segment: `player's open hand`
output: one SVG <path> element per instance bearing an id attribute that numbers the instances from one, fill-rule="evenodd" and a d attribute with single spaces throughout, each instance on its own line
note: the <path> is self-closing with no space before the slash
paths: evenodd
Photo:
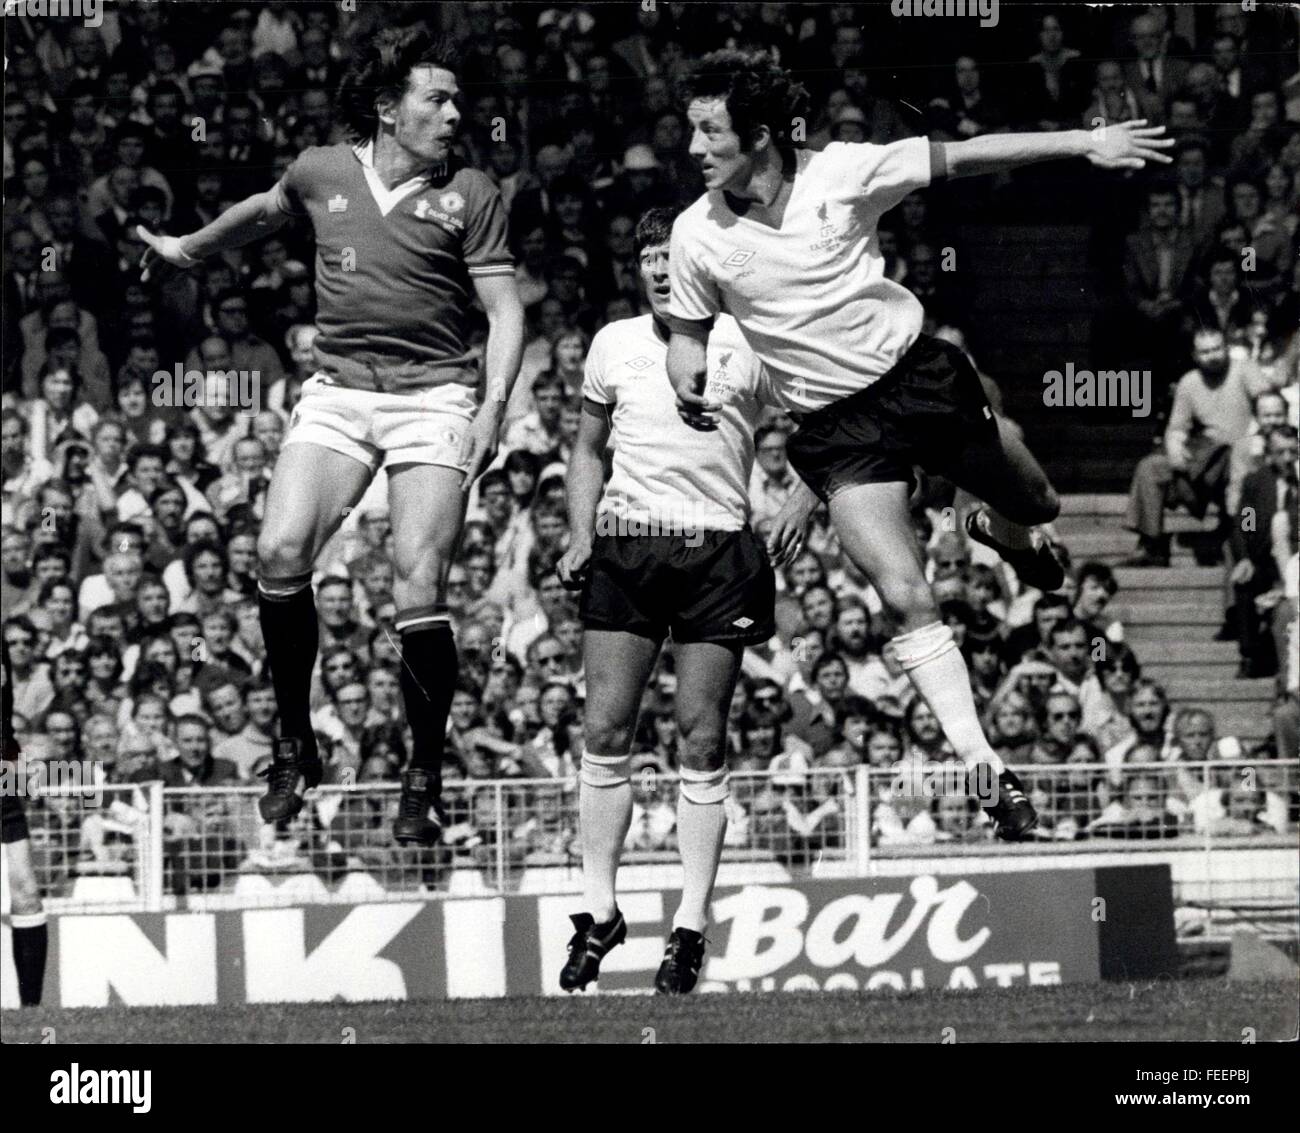
<path id="1" fill-rule="evenodd" d="M 1165 151 L 1176 145 L 1174 139 L 1164 137 L 1165 126 L 1149 126 L 1146 120 L 1135 120 L 1117 124 L 1099 126 L 1091 131 L 1087 156 L 1092 165 L 1108 169 L 1143 168 L 1149 160 L 1168 165 L 1173 160 Z"/>
<path id="2" fill-rule="evenodd" d="M 157 263 L 161 262 L 182 270 L 188 269 L 198 264 L 199 260 L 185 252 L 181 246 L 181 238 L 168 235 L 156 235 L 150 232 L 142 225 L 137 225 L 137 232 L 146 245 L 141 261 L 142 279 L 148 281 Z"/>
<path id="3" fill-rule="evenodd" d="M 722 410 L 721 404 L 707 399 L 704 394 L 708 374 L 702 371 L 692 379 L 690 384 L 676 388 L 678 414 L 687 425 L 701 431 L 713 431 L 717 429 L 716 414 Z"/>
<path id="4" fill-rule="evenodd" d="M 557 574 L 563 586 L 570 590 L 580 590 L 584 584 L 593 549 L 589 542 L 573 541 L 557 562 L 556 567 Z"/>

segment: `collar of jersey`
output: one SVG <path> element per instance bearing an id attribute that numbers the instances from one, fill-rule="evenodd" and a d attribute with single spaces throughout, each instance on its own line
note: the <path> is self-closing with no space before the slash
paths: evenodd
<path id="1" fill-rule="evenodd" d="M 402 200 L 423 187 L 434 178 L 443 174 L 446 169 L 445 163 L 441 163 L 391 189 L 387 188 L 373 165 L 373 141 L 369 140 L 352 148 L 362 166 L 367 184 L 382 215 L 386 217 Z"/>

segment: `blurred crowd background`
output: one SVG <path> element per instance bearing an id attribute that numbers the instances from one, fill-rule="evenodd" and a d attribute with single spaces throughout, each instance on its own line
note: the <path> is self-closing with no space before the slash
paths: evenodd
<path id="1" fill-rule="evenodd" d="M 1125 764 L 1297 754 L 1294 580 L 1300 103 L 1295 12 L 1237 5 L 1065 8 L 1002 5 L 999 21 L 892 17 L 888 6 L 842 3 L 460 4 L 104 3 L 104 21 L 5 16 L 2 506 L 3 619 L 26 758 L 96 760 L 111 784 L 160 780 L 171 787 L 249 784 L 268 761 L 277 723 L 256 610 L 256 537 L 269 477 L 302 381 L 312 374 L 313 252 L 310 230 L 294 227 L 184 273 L 141 281 L 138 225 L 178 235 L 197 230 L 237 199 L 270 186 L 304 148 L 343 141 L 332 99 L 352 46 L 381 26 L 423 19 L 459 41 L 463 160 L 487 172 L 504 196 L 530 334 L 496 465 L 479 483 L 447 590 L 463 666 L 448 735 L 448 780 L 574 779 L 582 744 L 581 624 L 553 569 L 569 534 L 562 475 L 578 422 L 585 350 L 599 326 L 649 309 L 638 291 L 632 232 L 645 207 L 688 203 L 702 191 L 675 82 L 692 59 L 718 46 L 763 47 L 797 72 L 813 96 L 808 145 L 1080 128 L 1140 117 L 1165 124 L 1179 142 L 1171 166 L 1120 176 L 1065 162 L 912 194 L 881 222 L 887 271 L 925 304 L 928 329 L 981 354 L 967 280 L 981 269 L 958 236 L 980 222 L 1067 217 L 1090 226 L 1102 333 L 1153 368 L 1156 394 L 1151 455 L 1132 468 L 1136 564 L 1158 566 L 1170 553 L 1158 517 L 1174 502 L 1231 516 L 1244 500 L 1268 512 L 1262 528 L 1245 536 L 1228 523 L 1201 559 L 1222 564 L 1234 597 L 1222 634 L 1241 643 L 1242 675 L 1277 677 L 1272 738 L 1248 752 L 1197 703 L 1172 703 L 1109 613 L 1117 578 L 1106 564 L 1076 560 L 1062 594 L 1023 592 L 1002 564 L 966 542 L 951 485 L 922 483 L 914 513 L 944 617 L 957 630 L 991 739 L 1010 765 L 1106 764 L 1116 773 L 1082 782 L 1087 820 L 1064 829 L 1044 787 L 1046 836 L 1079 837 L 1092 826 L 1169 832 L 1232 817 L 1246 833 L 1294 824 L 1295 791 L 1222 793 L 1194 808 L 1204 786 L 1120 774 Z M 747 652 L 729 737 L 733 771 L 778 771 L 799 801 L 772 784 L 736 797 L 756 832 L 771 814 L 786 843 L 837 837 L 835 792 L 810 772 L 951 757 L 934 719 L 891 656 L 878 602 L 819 516 L 804 553 L 781 574 L 775 639 Z M 382 476 L 323 556 L 315 579 L 321 631 L 313 716 L 333 783 L 394 781 L 409 744 L 398 684 L 389 527 Z M 751 490 L 754 528 L 763 533 L 792 487 L 784 446 L 792 423 L 773 411 L 759 431 Z M 166 406 L 154 375 L 184 370 L 257 372 L 256 405 Z M 667 648 L 642 705 L 637 768 L 675 769 L 674 668 Z M 881 838 L 984 837 L 979 810 L 945 801 L 880 810 Z M 660 795 L 633 829 L 649 849 L 672 845 L 672 799 Z M 541 838 L 546 809 L 526 804 Z"/>

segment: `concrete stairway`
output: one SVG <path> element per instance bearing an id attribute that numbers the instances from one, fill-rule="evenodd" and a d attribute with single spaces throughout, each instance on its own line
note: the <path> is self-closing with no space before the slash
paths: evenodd
<path id="1" fill-rule="evenodd" d="M 1214 526 L 1213 517 L 1204 522 L 1185 516 L 1169 515 L 1167 528 L 1182 537 L 1175 539 L 1170 568 L 1115 568 L 1119 589 L 1110 609 L 1124 624 L 1125 638 L 1143 665 L 1143 674 L 1162 682 L 1175 705 L 1198 705 L 1214 712 L 1220 735 L 1234 735 L 1246 742 L 1257 742 L 1271 733 L 1269 713 L 1273 698 L 1273 680 L 1236 680 L 1238 657 L 1236 643 L 1213 640 L 1225 614 L 1224 567 L 1200 567 L 1182 540 L 1192 540 Z M 1069 549 L 1076 565 L 1091 558 L 1114 565 L 1134 551 L 1135 537 L 1123 527 L 1126 498 L 1118 494 L 1065 495 L 1056 530 Z"/>

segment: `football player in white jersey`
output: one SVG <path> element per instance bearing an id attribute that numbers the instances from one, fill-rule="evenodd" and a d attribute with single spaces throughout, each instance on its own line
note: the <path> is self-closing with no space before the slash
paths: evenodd
<path id="1" fill-rule="evenodd" d="M 708 908 L 725 830 L 727 714 L 745 646 L 772 638 L 775 584 L 770 557 L 779 564 L 796 555 L 818 498 L 801 483 L 776 517 L 766 548 L 750 529 L 748 488 L 761 403 L 772 401 L 764 373 L 730 318 L 716 321 L 706 354 L 708 395 L 718 404 L 716 418 L 707 432 L 693 430 L 680 419 L 667 373 L 668 254 L 674 211 L 656 207 L 640 218 L 635 237 L 641 279 L 653 312 L 608 324 L 596 334 L 586 359 L 582 418 L 567 477 L 572 540 L 557 569 L 566 586 L 580 586 L 587 691 L 580 805 L 586 911 L 573 917 L 575 931 L 560 979 L 565 991 L 579 990 L 598 977 L 601 958 L 626 937 L 626 923 L 615 902 L 615 879 L 632 812 L 630 752 L 639 705 L 663 640 L 671 633 L 676 664 L 679 779 L 677 834 L 685 875 L 682 898 L 655 986 L 660 994 L 683 994 L 694 988 L 703 960 Z M 613 443 L 613 471 L 604 486 L 604 452 Z"/>
<path id="2" fill-rule="evenodd" d="M 1049 546 L 1033 541 L 1032 527 L 1054 519 L 1059 498 L 1029 450 L 994 416 L 971 364 L 957 348 L 921 333 L 923 310 L 917 298 L 886 277 L 876 231 L 880 217 L 913 190 L 943 179 L 1006 170 L 1037 161 L 1078 156 L 1107 169 L 1142 168 L 1148 161 L 1169 162 L 1163 130 L 1136 120 L 1092 130 L 990 135 L 959 142 L 932 143 L 922 136 L 884 145 L 833 142 L 819 153 L 795 146 L 794 127 L 806 113 L 806 92 L 765 53 L 721 50 L 700 59 L 686 92 L 691 154 L 702 170 L 707 192 L 678 217 L 672 238 L 669 373 L 685 421 L 709 429 L 719 409 L 705 383 L 711 327 L 724 309 L 734 317 L 799 427 L 788 444 L 789 463 L 828 506 L 844 550 L 871 581 L 899 630 L 894 642 L 900 660 L 968 768 L 988 763 L 998 774 L 996 798 L 983 800 L 1001 838 L 1014 841 L 1027 835 L 1038 819 L 1016 777 L 1005 769 L 982 732 L 963 659 L 928 587 L 908 508 L 914 465 L 944 476 L 986 503 L 966 520 L 969 536 L 996 549 L 1025 583 L 1047 592 L 1060 587 L 1064 575 Z"/>

